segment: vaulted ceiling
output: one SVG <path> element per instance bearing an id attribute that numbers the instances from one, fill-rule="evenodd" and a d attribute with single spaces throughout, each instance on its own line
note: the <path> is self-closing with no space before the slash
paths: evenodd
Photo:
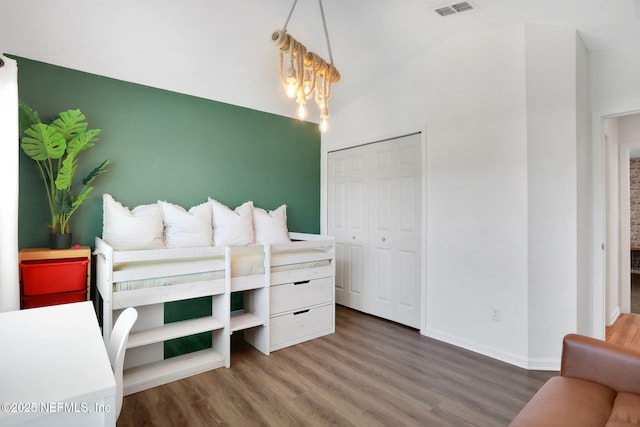
<path id="1" fill-rule="evenodd" d="M 294 0 L 246 0 L 238 1 L 206 0 L 108 0 L 0 0 L 0 51 L 61 66 L 287 116 L 294 116 L 294 105 L 282 93 L 278 76 L 278 50 L 271 41 L 272 31 L 282 28 Z M 640 43 L 640 0 L 471 0 L 472 10 L 444 17 L 434 12 L 434 8 L 461 2 L 433 0 L 323 0 L 324 8 L 335 64 L 343 76 L 332 92 L 331 108 L 334 114 L 375 81 L 386 78 L 401 64 L 438 42 L 457 33 L 475 31 L 522 22 L 541 23 L 576 28 L 589 50 L 602 49 L 632 43 Z M 310 49 L 328 59 L 328 55 L 318 2 L 314 0 L 299 0 L 288 27 L 289 32 Z"/>

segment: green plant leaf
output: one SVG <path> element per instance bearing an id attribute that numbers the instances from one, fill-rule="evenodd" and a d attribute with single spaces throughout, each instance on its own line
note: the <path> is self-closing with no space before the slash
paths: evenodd
<path id="1" fill-rule="evenodd" d="M 73 155 L 77 154 L 88 148 L 93 147 L 98 140 L 98 136 L 102 130 L 96 129 L 93 130 L 88 130 L 75 136 L 69 141 L 67 149 L 67 155 Z"/>
<path id="2" fill-rule="evenodd" d="M 25 136 L 24 132 L 33 125 L 41 122 L 38 113 L 31 108 L 27 104 L 20 100 L 19 103 L 19 128 L 21 133 L 20 138 Z"/>
<path id="3" fill-rule="evenodd" d="M 56 198 L 54 200 L 54 209 L 56 213 L 63 216 L 69 214 L 73 208 L 72 204 L 73 202 L 72 197 L 69 191 L 65 190 L 60 190 L 57 194 Z"/>
<path id="4" fill-rule="evenodd" d="M 73 155 L 67 155 L 63 161 L 61 166 L 59 170 L 55 181 L 55 185 L 58 190 L 70 190 L 72 183 L 73 177 L 77 168 L 78 163 L 77 158 Z"/>
<path id="5" fill-rule="evenodd" d="M 70 140 L 74 136 L 86 131 L 88 124 L 85 120 L 86 118 L 79 109 L 74 110 L 70 110 L 60 113 L 58 118 L 50 124 L 61 133 L 66 140 Z"/>
<path id="6" fill-rule="evenodd" d="M 110 159 L 106 159 L 108 160 L 103 161 L 100 165 L 95 168 L 84 178 L 82 182 L 85 186 L 90 184 L 95 178 L 107 171 L 106 166 L 110 163 Z"/>
<path id="7" fill-rule="evenodd" d="M 50 159 L 59 159 L 64 155 L 66 148 L 66 141 L 56 128 L 42 123 L 36 123 L 24 131 L 27 136 L 23 137 L 21 147 L 25 153 L 34 160 L 39 161 Z"/>
<path id="8" fill-rule="evenodd" d="M 88 197 L 93 190 L 93 187 L 85 187 L 75 200 L 73 201 L 72 206 L 74 209 L 80 206 Z"/>

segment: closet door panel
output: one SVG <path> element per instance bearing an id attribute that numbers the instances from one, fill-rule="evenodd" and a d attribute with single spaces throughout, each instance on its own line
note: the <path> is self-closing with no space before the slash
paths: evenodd
<path id="1" fill-rule="evenodd" d="M 396 290 L 393 256 L 392 250 L 389 248 L 377 247 L 373 252 L 373 262 L 371 266 L 373 277 L 369 291 L 366 295 L 369 297 L 364 299 L 367 303 L 366 310 L 367 312 L 384 318 L 393 320 L 394 304 Z"/>
<path id="2" fill-rule="evenodd" d="M 361 157 L 366 154 L 363 150 L 345 150 L 329 154 L 328 167 L 328 233 L 334 236 L 336 240 L 337 273 L 336 278 L 336 302 L 357 309 L 362 309 L 363 283 L 365 279 L 364 263 L 366 258 L 363 252 L 368 243 L 368 212 L 366 181 L 367 167 L 366 158 Z"/>
<path id="3" fill-rule="evenodd" d="M 398 147 L 394 173 L 396 185 L 395 198 L 394 202 L 397 207 L 397 219 L 395 223 L 393 246 L 395 250 L 397 292 L 394 307 L 394 319 L 399 322 L 416 328 L 420 328 L 421 308 L 421 219 L 421 147 L 419 135 L 415 135 L 401 140 Z"/>
<path id="4" fill-rule="evenodd" d="M 381 317 L 393 320 L 395 284 L 395 278 L 392 241 L 392 236 L 395 208 L 393 198 L 396 190 L 393 175 L 394 147 L 387 142 L 373 144 L 369 147 L 371 168 L 370 175 L 370 202 L 374 209 L 369 210 L 369 244 L 370 263 L 369 267 L 370 277 L 367 282 L 370 286 L 369 292 L 365 292 L 366 311 Z"/>
<path id="5" fill-rule="evenodd" d="M 363 246 L 354 244 L 349 246 L 347 259 L 347 263 L 349 266 L 346 287 L 349 298 L 349 300 L 354 308 L 362 309 L 362 300 L 364 277 L 365 273 L 364 264 L 365 259 Z"/>
<path id="6" fill-rule="evenodd" d="M 348 233 L 347 209 L 348 189 L 347 157 L 342 155 L 333 155 L 328 163 L 328 232 L 336 238 L 336 275 L 335 279 L 336 293 L 336 301 L 346 304 L 347 299 L 346 292 L 348 288 L 349 270 L 347 259 L 348 247 L 344 238 Z"/>
<path id="7" fill-rule="evenodd" d="M 419 327 L 421 308 L 419 294 L 416 289 L 416 284 L 420 284 L 420 261 L 415 251 L 398 251 L 398 298 L 395 306 L 394 317 L 397 322 L 417 328 Z"/>
<path id="8" fill-rule="evenodd" d="M 345 210 L 347 206 L 345 204 L 347 189 L 347 185 L 344 181 L 333 183 L 332 193 L 334 194 L 331 207 L 333 210 L 330 215 L 333 219 L 332 226 L 336 232 L 345 232 L 346 225 L 346 215 Z"/>
<path id="9" fill-rule="evenodd" d="M 420 249 L 419 209 L 420 205 L 420 150 L 420 139 L 410 137 L 372 144 L 370 180 L 371 184 L 371 203 L 377 208 L 369 211 L 370 227 L 370 247 L 372 262 L 372 276 L 370 280 L 373 292 L 365 293 L 365 299 L 368 311 L 381 317 L 419 328 L 420 312 L 415 310 L 414 305 L 420 302 L 421 289 L 419 280 L 420 264 L 418 268 L 416 281 L 415 263 L 407 263 L 407 258 L 415 258 Z"/>

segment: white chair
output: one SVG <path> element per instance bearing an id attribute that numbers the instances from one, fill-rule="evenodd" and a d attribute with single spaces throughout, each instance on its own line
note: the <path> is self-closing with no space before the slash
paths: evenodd
<path id="1" fill-rule="evenodd" d="M 116 419 L 118 418 L 121 411 L 123 400 L 123 368 L 126 348 L 129 334 L 133 326 L 137 319 L 138 314 L 135 308 L 129 307 L 122 312 L 115 323 L 107 347 L 107 351 L 116 381 Z"/>

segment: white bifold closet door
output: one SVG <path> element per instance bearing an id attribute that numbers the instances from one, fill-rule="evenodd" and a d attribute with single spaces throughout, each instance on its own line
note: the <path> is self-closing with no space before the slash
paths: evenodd
<path id="1" fill-rule="evenodd" d="M 421 304 L 421 135 L 415 134 L 328 153 L 328 234 L 335 236 L 337 265 L 336 278 L 336 302 L 343 305 L 416 328 L 420 328 Z"/>

